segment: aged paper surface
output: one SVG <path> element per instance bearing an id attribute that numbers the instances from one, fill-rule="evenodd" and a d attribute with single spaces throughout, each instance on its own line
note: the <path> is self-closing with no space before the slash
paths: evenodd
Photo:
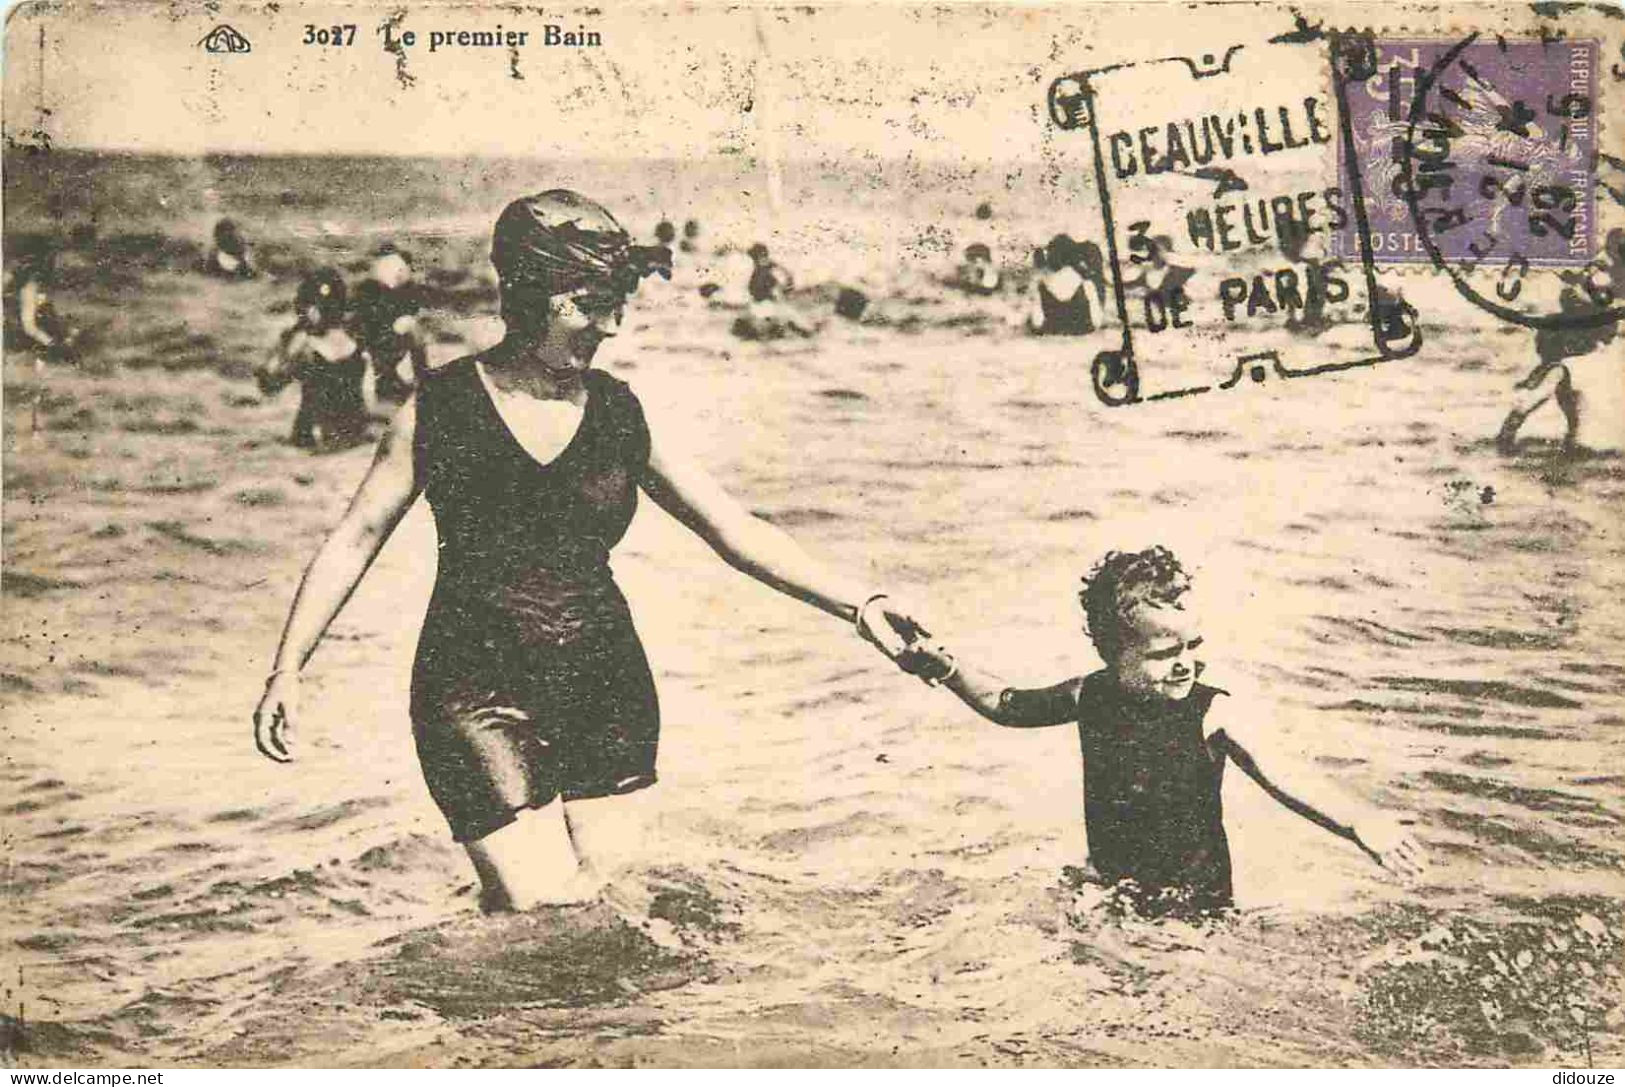
<path id="1" fill-rule="evenodd" d="M 1621 1055 L 1625 547 L 1622 543 L 1625 19 L 1589 5 L 1245 5 L 379 6 L 282 3 L 30 4 L 11 10 L 4 46 L 4 637 L 0 658 L 3 1058 L 19 1065 L 1618 1065 Z M 584 905 L 498 913 L 424 782 L 409 700 L 417 641 L 436 576 L 436 518 L 412 505 L 304 669 L 293 763 L 262 758 L 251 719 L 302 571 L 343 515 L 400 400 L 481 372 L 457 361 L 503 341 L 490 231 L 510 200 L 565 188 L 608 208 L 634 244 L 671 250 L 670 277 L 645 277 L 592 362 L 636 393 L 664 471 L 680 457 L 757 519 L 719 517 L 737 565 L 806 549 L 837 618 L 744 577 L 646 496 L 612 560 L 660 695 L 659 785 L 575 804 L 614 811 L 601 857 L 580 814 L 561 848 L 599 865 Z M 1210 683 L 1230 723 L 1187 714 L 1197 745 L 1126 761 L 1076 686 L 1058 728 L 998 728 L 951 693 L 1044 687 L 1103 669 L 1080 612 L 1080 582 L 1109 551 L 1174 553 L 1194 581 L 1188 601 L 1140 609 L 1178 623 L 1133 675 L 1173 674 L 1175 717 Z M 1235 908 L 1148 918 L 1101 874 L 1105 819 L 1125 809 L 1131 868 L 1167 861 L 1203 786 L 1221 787 Z M 921 686 L 852 632 L 851 609 L 886 589 L 930 632 L 906 664 L 960 668 L 942 689 Z M 1324 815 L 1333 832 L 1279 804 L 1247 771 Z M 1404 839 L 1418 841 L 1427 870 L 1405 876 Z M 1188 781 L 1156 760 L 1198 752 Z M 545 849 L 519 869 L 552 880 Z"/>

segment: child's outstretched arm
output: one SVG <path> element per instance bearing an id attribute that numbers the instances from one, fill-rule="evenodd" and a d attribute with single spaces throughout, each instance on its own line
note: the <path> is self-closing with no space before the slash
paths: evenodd
<path id="1" fill-rule="evenodd" d="M 1227 695 L 1216 697 L 1208 716 L 1211 742 L 1220 744 L 1237 765 L 1284 807 L 1358 846 L 1372 861 L 1405 877 L 1419 876 L 1427 865 L 1423 849 L 1395 817 L 1355 798 L 1305 762 L 1278 749 L 1246 702 Z"/>
<path id="2" fill-rule="evenodd" d="M 1042 727 L 1076 722 L 1078 713 L 1078 694 L 1082 679 L 1075 677 L 1050 687 L 1030 689 L 1014 688 L 996 675 L 957 657 L 941 645 L 914 644 L 898 658 L 899 665 L 932 685 L 945 687 L 982 716 L 1001 726 L 1019 728 Z"/>

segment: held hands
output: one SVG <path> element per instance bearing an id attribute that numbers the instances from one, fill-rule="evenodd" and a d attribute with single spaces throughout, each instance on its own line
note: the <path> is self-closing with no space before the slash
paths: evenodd
<path id="1" fill-rule="evenodd" d="M 887 594 L 874 594 L 858 610 L 856 624 L 860 636 L 874 645 L 905 672 L 919 677 L 930 685 L 936 685 L 951 676 L 957 667 L 944 647 L 927 641 L 931 635 L 909 612 L 897 604 Z"/>
<path id="2" fill-rule="evenodd" d="M 958 664 L 952 653 L 939 643 L 928 643 L 922 641 L 911 644 L 895 661 L 904 672 L 918 677 L 929 686 L 940 686 L 958 673 Z"/>
<path id="3" fill-rule="evenodd" d="M 1428 866 L 1424 849 L 1411 834 L 1405 822 L 1385 816 L 1367 821 L 1354 831 L 1354 841 L 1373 861 L 1406 881 L 1414 880 L 1423 875 Z"/>
<path id="4" fill-rule="evenodd" d="M 877 593 L 872 595 L 858 608 L 855 623 L 859 636 L 873 645 L 894 662 L 919 638 L 928 634 L 913 617 L 887 594 Z"/>
<path id="5" fill-rule="evenodd" d="M 260 753 L 276 762 L 289 763 L 293 758 L 290 741 L 298 714 L 299 676 L 296 671 L 278 671 L 272 673 L 267 682 L 266 689 L 253 715 L 255 743 Z"/>

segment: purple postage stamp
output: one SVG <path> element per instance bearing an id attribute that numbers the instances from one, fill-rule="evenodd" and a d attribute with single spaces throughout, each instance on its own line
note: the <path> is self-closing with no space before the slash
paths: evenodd
<path id="1" fill-rule="evenodd" d="M 1530 267 L 1583 265 L 1596 254 L 1595 210 L 1596 192 L 1598 42 L 1591 39 L 1510 40 L 1495 35 L 1467 40 L 1377 40 L 1375 76 L 1352 90 L 1347 104 L 1354 146 L 1341 149 L 1363 165 L 1369 184 L 1366 198 L 1372 256 L 1377 263 L 1516 262 Z M 1429 156 L 1427 142 L 1416 139 L 1417 129 L 1438 134 L 1449 155 Z M 1350 226 L 1337 240 L 1347 253 L 1358 241 Z M 1416 208 L 1407 194 L 1408 176 L 1414 177 Z"/>

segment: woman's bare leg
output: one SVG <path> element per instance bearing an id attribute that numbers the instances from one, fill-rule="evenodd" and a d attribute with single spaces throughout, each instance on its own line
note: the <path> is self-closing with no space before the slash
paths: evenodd
<path id="1" fill-rule="evenodd" d="M 565 807 L 565 819 L 575 851 L 585 873 L 600 880 L 611 878 L 618 869 L 634 861 L 646 848 L 647 809 L 653 789 L 644 789 L 633 793 L 596 799 L 571 801 Z"/>
<path id="2" fill-rule="evenodd" d="M 519 811 L 517 821 L 465 846 L 482 884 L 481 905 L 488 913 L 503 910 L 524 910 L 543 905 L 561 905 L 590 901 L 596 893 L 596 884 L 583 872 L 564 817 L 564 804 L 557 800 L 540 809 Z"/>

